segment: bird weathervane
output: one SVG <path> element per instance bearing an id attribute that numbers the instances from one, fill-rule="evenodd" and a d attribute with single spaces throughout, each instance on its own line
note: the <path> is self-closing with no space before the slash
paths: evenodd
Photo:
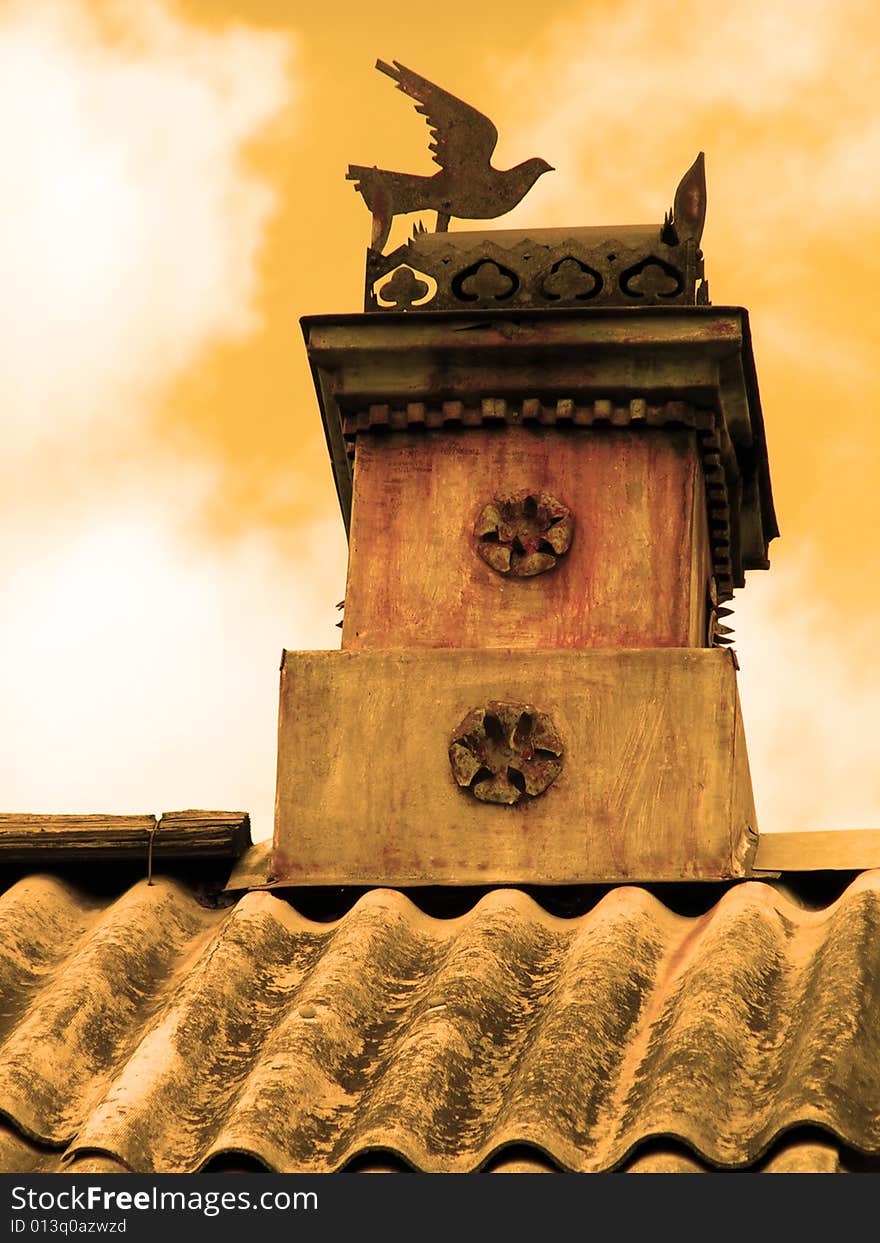
<path id="1" fill-rule="evenodd" d="M 430 128 L 432 157 L 441 170 L 432 176 L 413 175 L 358 165 L 350 165 L 346 179 L 353 180 L 373 216 L 371 250 L 382 253 L 387 242 L 394 215 L 425 210 L 437 212 L 437 232 L 446 232 L 451 217 L 490 220 L 514 209 L 542 174 L 553 169 L 544 159 L 534 157 L 508 170 L 497 170 L 489 163 L 499 136 L 490 118 L 396 61 L 391 66 L 378 59 L 375 67 L 393 79 L 399 89 L 416 101 L 416 111 L 424 115 Z"/>

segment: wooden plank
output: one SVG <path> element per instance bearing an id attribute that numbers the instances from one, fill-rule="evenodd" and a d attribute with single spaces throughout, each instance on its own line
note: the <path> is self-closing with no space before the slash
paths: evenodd
<path id="1" fill-rule="evenodd" d="M 727 653 L 701 649 L 593 650 L 574 651 L 446 650 L 285 653 L 282 667 L 273 875 L 294 884 L 554 884 L 640 880 L 720 879 L 748 873 L 754 845 L 754 818 L 746 755 L 735 746 L 738 706 L 734 668 Z M 471 710 L 490 701 L 525 703 L 550 716 L 563 743 L 563 769 L 545 792 L 509 807 L 480 801 L 455 782 L 448 751 L 460 723 Z"/>
<path id="2" fill-rule="evenodd" d="M 796 831 L 766 833 L 761 836 L 754 864 L 756 870 L 778 872 L 827 870 L 864 870 L 880 867 L 880 829 L 857 829 L 852 830 Z"/>
<path id="3" fill-rule="evenodd" d="M 164 814 L 160 820 L 150 815 L 62 815 L 10 814 L 0 815 L 0 861 L 43 861 L 48 864 L 58 861 L 112 860 L 130 857 L 147 858 L 152 836 L 152 852 L 155 859 L 196 857 L 235 858 L 250 844 L 250 823 L 248 813 L 189 810 Z"/>
<path id="4" fill-rule="evenodd" d="M 681 428 L 557 428 L 536 426 L 400 432 L 359 438 L 342 647 L 349 649 L 445 647 L 479 648 L 682 647 L 706 644 L 705 596 L 709 571 L 707 524 L 695 432 Z M 575 525 L 570 547 L 552 570 L 525 579 L 499 574 L 480 557 L 473 529 L 482 509 L 496 497 L 525 490 L 550 492 L 571 510 Z"/>

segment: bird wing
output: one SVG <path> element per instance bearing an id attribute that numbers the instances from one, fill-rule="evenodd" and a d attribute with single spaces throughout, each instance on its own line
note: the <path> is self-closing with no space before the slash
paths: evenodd
<path id="1" fill-rule="evenodd" d="M 398 89 L 417 101 L 416 111 L 425 116 L 433 139 L 429 145 L 434 162 L 447 169 L 471 165 L 483 167 L 488 164 L 497 143 L 498 136 L 496 128 L 490 119 L 469 105 L 396 61 L 391 66 L 377 59 L 376 67 L 396 82 Z"/>

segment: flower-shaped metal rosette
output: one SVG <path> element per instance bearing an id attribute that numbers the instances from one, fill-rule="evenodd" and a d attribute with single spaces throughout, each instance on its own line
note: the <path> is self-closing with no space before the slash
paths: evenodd
<path id="1" fill-rule="evenodd" d="M 525 796 L 535 797 L 543 793 L 559 775 L 562 767 L 563 745 L 549 716 L 529 704 L 492 701 L 469 712 L 455 732 L 449 747 L 449 760 L 457 785 L 469 790 L 478 800 L 491 803 L 513 805 Z"/>
<path id="2" fill-rule="evenodd" d="M 483 508 L 475 526 L 475 533 L 479 555 L 493 569 L 501 574 L 516 577 L 532 577 L 555 567 L 559 558 L 569 550 L 573 534 L 574 520 L 569 508 L 548 492 L 522 491 L 497 497 Z"/>

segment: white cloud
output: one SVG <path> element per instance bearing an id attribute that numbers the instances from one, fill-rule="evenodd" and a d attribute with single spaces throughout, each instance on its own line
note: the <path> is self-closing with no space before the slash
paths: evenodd
<path id="1" fill-rule="evenodd" d="M 740 689 L 760 829 L 764 831 L 880 827 L 880 766 L 878 762 L 878 719 L 880 715 L 880 671 L 874 659 L 873 622 L 853 615 L 842 622 L 838 612 L 814 597 L 817 568 L 806 555 L 800 561 L 778 566 L 767 575 L 752 573 L 746 588 L 737 598 L 734 620 L 741 667 Z"/>
<path id="2" fill-rule="evenodd" d="M 283 647 L 331 647 L 338 641 L 336 602 L 343 591 L 344 539 L 340 522 L 312 528 L 313 555 L 281 554 L 260 535 L 208 547 L 187 542 L 185 531 L 196 527 L 199 506 L 213 482 L 187 471 L 188 502 L 184 505 L 143 478 L 138 489 L 107 509 L 73 513 L 70 532 L 61 540 L 54 524 L 28 533 L 25 556 L 10 541 L 0 553 L 0 573 L 13 608 L 0 625 L 6 658 L 0 670 L 4 746 L 0 752 L 2 810 L 61 812 L 155 812 L 193 806 L 249 810 L 258 837 L 272 834 L 279 658 Z"/>
<path id="3" fill-rule="evenodd" d="M 29 0 L 8 10 L 0 28 L 0 110 L 7 120 L 0 180 L 1 314 L 5 329 L 0 378 L 7 468 L 18 471 L 18 456 L 55 439 L 63 429 L 119 439 L 149 401 L 214 338 L 243 335 L 256 327 L 254 258 L 275 200 L 269 185 L 242 172 L 241 147 L 291 102 L 290 45 L 283 37 L 234 28 L 221 34 L 203 32 L 176 20 L 151 0 L 119 7 L 117 16 L 129 38 L 118 44 L 105 43 L 96 21 L 77 0 L 59 6 L 50 0 Z"/>
<path id="4" fill-rule="evenodd" d="M 661 5 L 628 0 L 613 7 L 588 5 L 551 25 L 544 39 L 512 64 L 499 61 L 494 68 L 514 106 L 502 132 L 513 132 L 523 153 L 539 152 L 557 166 L 509 217 L 510 223 L 554 225 L 662 220 L 678 179 L 697 153 L 694 141 L 707 148 L 712 235 L 726 210 L 734 236 L 777 228 L 773 247 L 785 246 L 785 222 L 798 217 L 798 238 L 809 228 L 819 237 L 843 210 L 851 223 L 857 211 L 867 221 L 875 216 L 880 173 L 873 62 L 873 9 L 862 0 L 745 0 L 726 8 L 685 0 L 672 13 Z M 676 150 L 678 163 L 670 177 L 669 157 Z"/>
<path id="5" fill-rule="evenodd" d="M 225 543 L 198 543 L 199 514 L 218 485 L 209 468 L 172 459 L 149 424 L 170 383 L 211 343 L 259 329 L 257 256 L 275 204 L 273 189 L 243 165 L 242 148 L 296 100 L 289 38 L 237 27 L 214 33 L 192 27 L 151 1 L 116 6 L 112 43 L 79 1 L 31 0 L 5 8 L 0 24 L 0 108 L 8 121 L 0 177 L 0 305 L 5 340 L 0 360 L 0 425 L 3 437 L 0 568 L 7 602 L 0 623 L 4 661 L 0 675 L 0 808 L 23 811 L 157 811 L 198 804 L 252 810 L 260 837 L 272 832 L 278 663 L 281 647 L 333 646 L 345 564 L 341 524 L 300 534 L 296 549 L 283 550 L 259 533 Z"/>

